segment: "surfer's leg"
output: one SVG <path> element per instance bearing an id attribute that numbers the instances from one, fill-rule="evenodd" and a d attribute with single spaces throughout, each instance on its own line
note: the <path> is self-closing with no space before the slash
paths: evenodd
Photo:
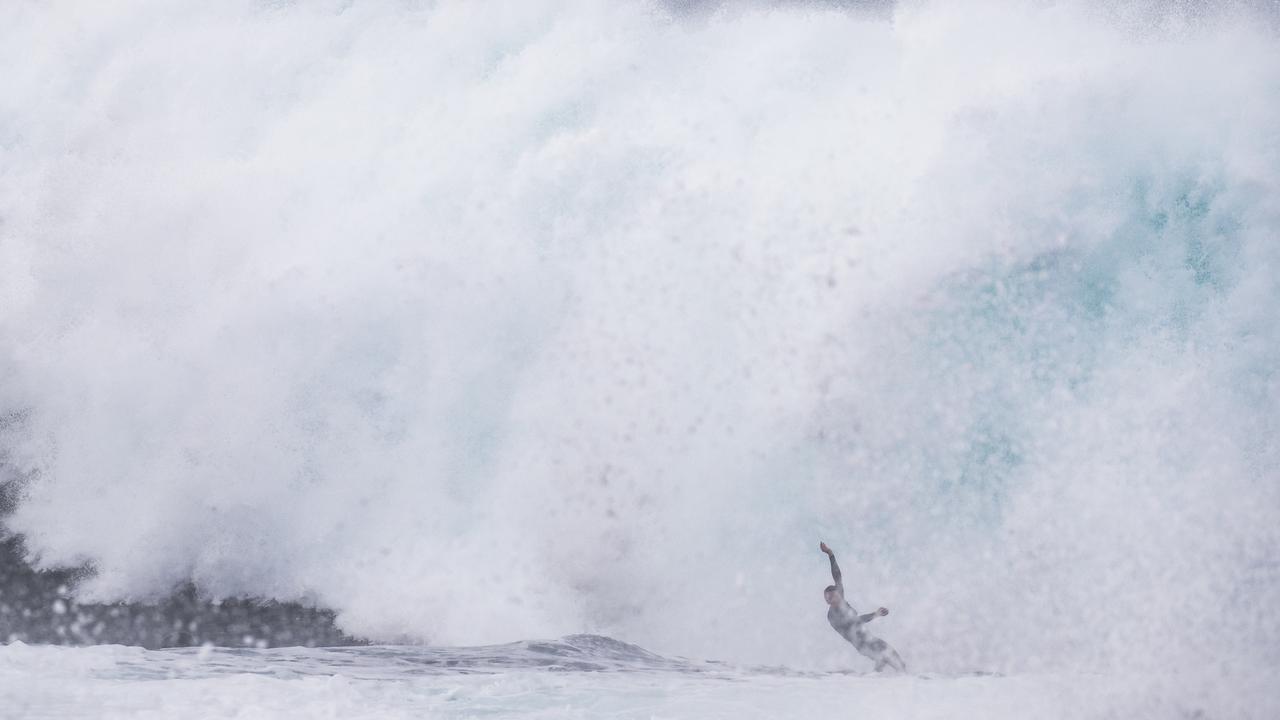
<path id="1" fill-rule="evenodd" d="M 865 657 L 872 660 L 875 664 L 874 668 L 876 672 L 881 672 L 886 662 L 884 657 L 883 650 L 886 646 L 884 642 L 875 638 L 866 638 L 861 642 L 855 643 L 855 647 L 858 652 Z"/>
<path id="2" fill-rule="evenodd" d="M 876 672 L 881 672 L 887 666 L 899 671 L 905 672 L 905 665 L 894 649 L 887 645 L 886 641 L 876 638 L 871 638 L 856 646 L 860 654 L 873 660 L 875 664 L 874 668 Z"/>
<path id="3" fill-rule="evenodd" d="M 891 665 L 896 670 L 900 672 L 906 672 L 906 666 L 898 654 L 894 649 L 887 647 L 887 651 L 885 655 L 887 664 Z"/>
<path id="4" fill-rule="evenodd" d="M 881 657 L 888 648 L 887 644 L 884 641 L 877 638 L 870 638 L 858 648 L 863 654 L 874 659 Z"/>

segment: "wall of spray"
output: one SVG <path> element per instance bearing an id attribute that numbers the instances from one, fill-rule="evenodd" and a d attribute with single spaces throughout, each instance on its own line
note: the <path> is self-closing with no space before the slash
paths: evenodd
<path id="1" fill-rule="evenodd" d="M 1154 666 L 1275 660 L 1280 594 L 1277 461 L 1280 136 L 1280 54 L 1275 37 L 1235 13 L 1123 13 L 1088 4 L 916 4 L 882 17 L 800 4 L 691 14 L 643 3 L 523 2 L 497 11 L 470 3 L 136 3 L 105 8 L 12 5 L 0 26 L 0 221 L 0 407 L 23 418 L 4 427 L 6 463 L 32 476 L 8 525 L 42 566 L 94 565 L 85 599 L 150 599 L 189 579 L 210 596 L 251 595 L 329 605 L 346 631 L 378 639 L 480 644 L 590 630 L 688 656 L 812 664 L 844 658 L 823 618 L 821 537 L 838 550 L 856 607 L 893 609 L 879 628 L 918 669 Z"/>

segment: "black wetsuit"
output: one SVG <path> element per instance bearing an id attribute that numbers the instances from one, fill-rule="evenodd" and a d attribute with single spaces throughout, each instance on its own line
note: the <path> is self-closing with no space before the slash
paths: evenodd
<path id="1" fill-rule="evenodd" d="M 901 671 L 905 671 L 905 665 L 894 649 L 882 640 L 871 635 L 865 631 L 864 625 L 879 615 L 875 613 L 859 615 L 845 599 L 841 573 L 833 553 L 829 553 L 831 572 L 840 601 L 838 605 L 830 607 L 827 615 L 829 623 L 838 633 L 854 646 L 857 651 L 875 662 L 875 671 L 881 671 L 886 665 Z"/>

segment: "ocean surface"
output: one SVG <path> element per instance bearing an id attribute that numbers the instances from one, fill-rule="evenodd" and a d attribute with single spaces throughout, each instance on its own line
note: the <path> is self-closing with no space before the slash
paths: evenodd
<path id="1" fill-rule="evenodd" d="M 0 521 L 6 558 L 0 601 L 4 707 L 35 713 L 350 715 L 817 716 L 852 710 L 884 716 L 1274 718 L 1280 630 L 1280 41 L 1275 3 L 1053 1 L 699 3 L 652 0 L 417 0 L 13 2 L 0 3 Z M 854 607 L 891 609 L 872 628 L 908 661 L 909 677 L 874 677 L 824 621 L 828 569 L 818 541 L 835 548 Z"/>
<path id="2" fill-rule="evenodd" d="M 85 648 L 39 647 L 17 643 L 0 649 L 0 718 L 24 718 L 616 718 L 807 718 L 851 715 L 902 718 L 1179 718 L 1273 718 L 1280 705 L 1274 696 L 1259 703 L 1196 681 L 1199 697 L 1189 700 L 1175 692 L 1169 677 L 1121 673 L 1040 673 L 1009 676 L 987 673 L 875 675 L 844 671 L 800 671 L 779 667 L 742 667 L 725 663 L 666 658 L 606 637 L 579 634 L 552 641 L 469 648 L 429 648 L 409 646 L 255 649 L 197 648 L 154 650 L 116 646 Z M 1280 676 L 1249 672 L 1239 682 L 1263 698 Z"/>

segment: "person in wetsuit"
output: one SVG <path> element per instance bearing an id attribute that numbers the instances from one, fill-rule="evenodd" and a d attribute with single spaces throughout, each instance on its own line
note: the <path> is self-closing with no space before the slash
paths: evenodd
<path id="1" fill-rule="evenodd" d="M 829 607 L 827 618 L 833 629 L 854 646 L 857 651 L 875 662 L 875 669 L 878 673 L 888 666 L 900 671 L 905 671 L 905 665 L 895 650 L 882 640 L 866 633 L 864 626 L 876 617 L 888 615 L 888 610 L 883 607 L 872 613 L 859 615 L 845 599 L 841 573 L 833 552 L 824 542 L 820 542 L 820 550 L 829 557 L 832 576 L 835 584 L 824 589 L 824 597 Z"/>

